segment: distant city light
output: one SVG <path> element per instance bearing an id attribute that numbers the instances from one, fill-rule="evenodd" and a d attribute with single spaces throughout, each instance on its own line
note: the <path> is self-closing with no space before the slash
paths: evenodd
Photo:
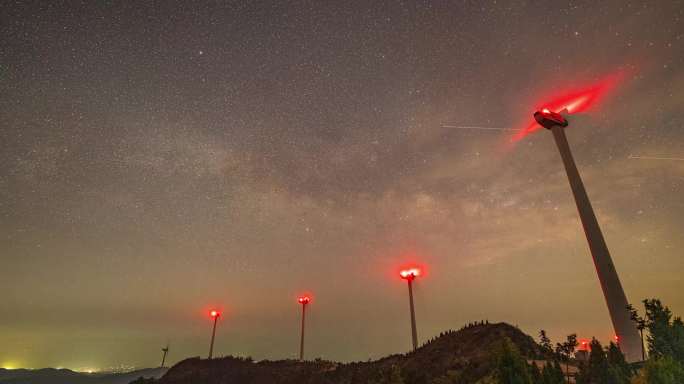
<path id="1" fill-rule="evenodd" d="M 0 363 L 0 368 L 11 370 L 9 369 L 17 369 L 21 365 L 14 361 L 6 361 L 1 364 Z"/>

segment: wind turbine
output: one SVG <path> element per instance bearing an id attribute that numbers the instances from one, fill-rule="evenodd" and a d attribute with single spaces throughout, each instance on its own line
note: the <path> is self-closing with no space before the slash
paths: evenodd
<path id="1" fill-rule="evenodd" d="M 169 345 L 167 344 L 165 348 L 162 348 L 163 355 L 161 363 L 160 368 L 164 368 L 165 360 L 169 351 Z"/>
<path id="2" fill-rule="evenodd" d="M 208 359 L 212 359 L 213 355 L 213 350 L 216 331 L 217 322 L 219 318 L 221 315 L 220 311 L 216 310 L 211 310 L 209 314 L 213 321 L 212 335 L 211 338 Z"/>
<path id="3" fill-rule="evenodd" d="M 400 271 L 399 274 L 401 278 L 407 281 L 408 286 L 409 300 L 410 318 L 411 322 L 412 342 L 413 351 L 417 350 L 418 343 L 416 322 L 414 305 L 413 296 L 413 282 L 417 277 L 421 275 L 421 269 L 416 267 L 405 269 Z"/>
<path id="4" fill-rule="evenodd" d="M 515 129 L 491 127 L 480 127 L 449 125 L 441 125 L 446 128 L 517 131 L 513 139 L 514 143 L 543 127 L 551 131 L 561 156 L 584 230 L 593 260 L 615 332 L 615 339 L 628 362 L 641 361 L 641 340 L 637 330 L 630 318 L 627 299 L 607 246 L 573 157 L 564 130 L 570 124 L 561 113 L 569 114 L 585 111 L 600 100 L 608 92 L 617 85 L 621 76 L 610 76 L 590 87 L 578 91 L 570 92 L 546 103 L 544 107 L 533 114 L 534 122 L 524 129 Z M 667 160 L 680 160 L 675 158 Z"/>
<path id="5" fill-rule="evenodd" d="M 631 362 L 640 361 L 640 338 L 637 330 L 631 320 L 628 306 L 628 302 L 607 246 L 573 157 L 564 129 L 570 124 L 560 113 L 545 108 L 533 114 L 537 123 L 552 132 L 563 162 L 584 230 L 615 332 L 615 338 L 627 361 Z"/>
<path id="6" fill-rule="evenodd" d="M 300 337 L 300 341 L 299 360 L 302 361 L 304 360 L 304 345 L 305 327 L 306 309 L 307 305 L 312 301 L 309 295 L 305 295 L 298 298 L 298 303 L 302 305 L 301 329 Z"/>

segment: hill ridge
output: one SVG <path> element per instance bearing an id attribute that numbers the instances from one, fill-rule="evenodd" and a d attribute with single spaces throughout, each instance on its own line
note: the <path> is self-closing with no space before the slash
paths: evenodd
<path id="1" fill-rule="evenodd" d="M 64 368 L 19 369 L 6 369 L 0 368 L 0 384 L 127 384 L 140 377 L 155 378 L 161 377 L 167 370 L 167 368 L 143 368 L 128 372 L 109 372 L 89 373 L 79 372 Z"/>
<path id="2" fill-rule="evenodd" d="M 488 375 L 492 369 L 491 352 L 506 338 L 510 339 L 525 357 L 533 358 L 541 355 L 541 349 L 534 340 L 519 329 L 507 323 L 486 323 L 482 322 L 468 325 L 456 331 L 448 330 L 429 340 L 414 351 L 406 353 L 389 355 L 373 361 L 344 363 L 317 359 L 317 360 L 301 362 L 293 359 L 253 361 L 249 358 L 225 357 L 209 360 L 196 357 L 184 360 L 175 365 L 159 380 L 159 384 L 208 384 L 229 383 L 252 384 L 345 384 L 382 382 L 395 371 L 399 372 L 406 382 L 414 384 L 429 383 L 440 377 L 458 377 L 458 383 L 474 383 Z"/>

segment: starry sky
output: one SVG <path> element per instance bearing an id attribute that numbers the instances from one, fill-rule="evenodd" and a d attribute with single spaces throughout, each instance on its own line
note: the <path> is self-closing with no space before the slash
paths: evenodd
<path id="1" fill-rule="evenodd" d="M 534 335 L 543 327 L 556 340 L 570 333 L 607 340 L 612 336 L 610 321 L 558 152 L 548 131 L 541 130 L 512 145 L 509 132 L 444 128 L 443 124 L 517 128 L 529 122 L 537 103 L 566 89 L 583 86 L 620 72 L 621 84 L 594 109 L 572 117 L 567 135 L 630 302 L 658 296 L 678 314 L 684 314 L 684 160 L 684 7 L 680 1 L 354 1 L 293 1 L 192 1 L 2 2 L 0 33 L 0 367 L 97 369 L 159 365 L 163 345 L 170 344 L 169 361 L 207 354 L 211 327 L 208 309 L 222 309 L 214 355 L 234 354 L 262 359 L 293 358 L 298 354 L 299 293 L 313 293 L 308 315 L 306 356 L 346 361 L 372 359 L 411 348 L 406 286 L 395 273 L 400 265 L 420 262 L 428 271 L 414 283 L 419 338 L 424 339 L 473 320 L 507 321 Z M 634 156 L 675 158 L 670 160 L 638 159 Z"/>

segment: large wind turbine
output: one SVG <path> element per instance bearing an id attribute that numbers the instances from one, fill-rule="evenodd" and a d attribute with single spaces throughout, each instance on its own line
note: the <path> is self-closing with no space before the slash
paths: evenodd
<path id="1" fill-rule="evenodd" d="M 641 340 L 637 330 L 630 317 L 628 302 L 604 238 L 575 163 L 565 133 L 565 129 L 568 125 L 568 121 L 560 114 L 547 109 L 543 109 L 534 113 L 534 118 L 539 124 L 552 132 L 563 162 L 585 233 L 614 328 L 617 342 L 627 361 L 632 362 L 641 361 Z"/>
<path id="2" fill-rule="evenodd" d="M 626 296 L 609 252 L 570 149 L 565 132 L 568 122 L 559 112 L 572 113 L 583 112 L 593 105 L 617 84 L 621 75 L 608 77 L 588 88 L 567 94 L 545 103 L 546 107 L 534 113 L 535 122 L 523 129 L 474 126 L 442 125 L 446 128 L 518 131 L 512 141 L 518 141 L 527 135 L 543 127 L 552 132 L 563 162 L 587 240 L 615 332 L 615 336 L 619 346 L 628 362 L 641 361 L 641 340 L 635 325 L 631 320 Z M 668 160 L 681 160 L 678 158 L 668 158 Z"/>

